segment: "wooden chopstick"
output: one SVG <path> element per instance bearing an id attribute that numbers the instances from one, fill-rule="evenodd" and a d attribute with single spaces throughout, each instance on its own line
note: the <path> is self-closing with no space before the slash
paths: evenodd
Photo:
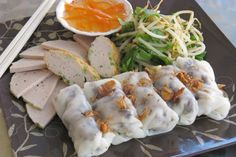
<path id="1" fill-rule="evenodd" d="M 29 27 L 37 18 L 37 17 L 41 11 L 42 11 L 45 6 L 49 1 L 50 0 L 45 0 L 39 7 L 36 11 L 27 22 L 21 30 L 8 46 L 5 50 L 0 57 L 0 65 L 1 65 L 3 61 L 7 56 L 12 49 L 20 38 L 22 37 Z"/>
<path id="2" fill-rule="evenodd" d="M 36 11 L 27 22 L 23 27 L 21 30 L 13 40 L 8 46 L 5 50 L 0 57 L 0 79 L 2 76 L 15 58 L 21 50 L 25 44 L 31 36 L 37 27 L 45 16 L 48 11 L 55 2 L 57 0 L 44 0 L 43 2 Z"/>

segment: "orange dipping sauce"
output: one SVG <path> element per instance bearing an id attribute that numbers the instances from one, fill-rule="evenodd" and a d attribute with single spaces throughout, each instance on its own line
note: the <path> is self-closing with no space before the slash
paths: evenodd
<path id="1" fill-rule="evenodd" d="M 120 25 L 118 18 L 125 20 L 127 17 L 125 7 L 125 5 L 115 0 L 73 0 L 72 3 L 66 3 L 65 6 L 64 18 L 68 23 L 68 24 L 77 29 L 82 31 L 91 32 L 106 32 L 119 27 Z"/>

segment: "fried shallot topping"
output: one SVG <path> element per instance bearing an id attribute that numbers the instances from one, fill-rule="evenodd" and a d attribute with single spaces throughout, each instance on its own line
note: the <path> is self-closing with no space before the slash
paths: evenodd
<path id="1" fill-rule="evenodd" d="M 142 113 L 138 115 L 138 119 L 141 121 L 143 121 L 150 113 L 151 111 L 152 110 L 147 107 L 145 107 Z"/>
<path id="2" fill-rule="evenodd" d="M 84 114 L 84 116 L 89 117 L 93 117 L 98 115 L 98 112 L 94 111 L 86 111 Z"/>
<path id="3" fill-rule="evenodd" d="M 135 86 L 131 84 L 124 84 L 123 86 L 123 90 L 126 95 L 134 94 L 133 93 L 135 89 Z"/>
<path id="4" fill-rule="evenodd" d="M 184 89 L 186 88 L 182 87 L 184 88 L 180 88 L 177 92 L 174 93 L 173 100 L 174 102 L 180 97 L 184 94 Z"/>
<path id="5" fill-rule="evenodd" d="M 119 108 L 119 109 L 123 110 L 127 109 L 127 105 L 125 101 L 125 96 L 122 96 L 118 98 L 116 102 L 116 104 Z"/>
<path id="6" fill-rule="evenodd" d="M 226 85 L 224 84 L 217 84 L 217 85 L 220 90 L 224 90 L 224 89 Z"/>
<path id="7" fill-rule="evenodd" d="M 145 78 L 141 78 L 137 84 L 138 86 L 142 87 L 146 87 L 152 85 L 152 81 L 149 79 Z"/>
<path id="8" fill-rule="evenodd" d="M 130 102 L 135 103 L 136 99 L 136 97 L 135 96 L 130 94 L 131 95 L 127 95 L 127 97 L 132 101 Z"/>
<path id="9" fill-rule="evenodd" d="M 115 89 L 116 82 L 113 80 L 111 80 L 107 82 L 102 85 L 98 88 L 98 93 L 100 97 L 108 96 L 108 95 L 112 94 L 112 93 Z"/>
<path id="10" fill-rule="evenodd" d="M 166 86 L 164 86 L 161 90 L 160 92 L 161 96 L 165 101 L 169 101 L 173 98 L 174 94 L 174 91 L 170 88 Z"/>
<path id="11" fill-rule="evenodd" d="M 176 73 L 178 74 L 176 75 L 179 80 L 185 85 L 193 92 L 196 92 L 203 87 L 203 81 L 201 80 L 192 78 L 192 77 L 185 72 L 178 72 L 180 73 Z"/>
<path id="12" fill-rule="evenodd" d="M 191 91 L 196 92 L 203 87 L 203 85 L 202 81 L 198 80 L 192 80 L 191 84 L 189 86 L 191 90 Z"/>
<path id="13" fill-rule="evenodd" d="M 101 132 L 105 134 L 106 133 L 110 131 L 111 130 L 108 123 L 106 121 L 98 120 L 97 119 L 97 123 L 100 128 Z"/>
<path id="14" fill-rule="evenodd" d="M 176 75 L 179 80 L 184 84 L 185 84 L 185 85 L 190 83 L 192 79 L 187 73 L 183 72 L 178 72 L 180 73 L 176 73 L 178 74 Z"/>

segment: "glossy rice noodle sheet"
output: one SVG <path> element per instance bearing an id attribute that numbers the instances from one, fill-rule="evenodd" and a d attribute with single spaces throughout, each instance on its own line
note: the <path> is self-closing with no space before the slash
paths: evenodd
<path id="1" fill-rule="evenodd" d="M 149 136 L 164 133 L 172 130 L 176 125 L 179 119 L 177 114 L 172 110 L 170 109 L 166 103 L 155 91 L 153 87 L 152 82 L 147 73 L 145 72 L 128 72 L 121 74 L 114 77 L 116 79 L 122 84 L 124 92 L 125 92 L 126 96 L 130 98 L 132 101 L 137 111 L 138 117 L 142 122 L 145 133 Z"/>
<path id="2" fill-rule="evenodd" d="M 77 85 L 72 85 L 60 91 L 54 102 L 54 106 L 58 115 L 61 119 L 65 125 L 68 130 L 69 134 L 73 141 L 75 149 L 79 157 L 85 157 L 96 156 L 101 154 L 107 151 L 114 137 L 114 134 L 110 132 L 102 133 L 99 128 L 93 116 L 89 116 L 92 114 L 86 114 L 92 112 L 92 109 L 85 96 L 81 88 Z"/>
<path id="3" fill-rule="evenodd" d="M 98 113 L 98 119 L 107 123 L 109 128 L 113 131 L 116 135 L 112 142 L 112 144 L 116 145 L 129 140 L 132 138 L 142 138 L 146 136 L 143 130 L 143 126 L 140 120 L 138 120 L 136 110 L 133 105 L 131 101 L 126 97 L 119 82 L 113 79 L 98 80 L 100 81 L 89 82 L 85 83 L 84 87 L 84 91 L 88 99 L 91 103 L 94 111 Z"/>
<path id="4" fill-rule="evenodd" d="M 215 81 L 215 77 L 214 72 L 212 68 L 208 62 L 204 61 L 199 61 L 194 59 L 178 57 L 176 61 L 174 63 L 177 67 L 186 72 L 178 75 L 179 79 L 187 85 L 194 94 L 198 102 L 199 107 L 199 111 L 198 115 L 206 115 L 211 118 L 217 120 L 221 120 L 225 118 L 228 114 L 230 109 L 230 103 L 228 97 L 225 97 L 223 92 L 220 88 L 219 90 L 217 83 Z M 192 88 L 192 87 L 193 86 L 188 84 L 194 81 L 190 81 L 193 80 L 198 83 L 192 85 L 196 88 Z"/>
<path id="5" fill-rule="evenodd" d="M 202 88 L 202 89 L 196 92 L 196 96 L 198 100 L 199 106 L 199 115 L 206 115 L 211 118 L 216 120 L 220 120 L 224 119 L 228 115 L 230 108 L 230 103 L 228 98 L 224 96 L 222 91 L 209 85 L 205 84 Z"/>
<path id="6" fill-rule="evenodd" d="M 204 83 L 209 84 L 214 83 L 215 81 L 215 77 L 214 72 L 210 64 L 206 61 L 199 61 L 194 59 L 188 58 L 178 57 L 174 63 L 174 65 L 180 69 L 180 70 L 184 71 L 192 77 L 196 79 L 202 80 Z"/>
<path id="7" fill-rule="evenodd" d="M 154 88 L 155 86 L 156 90 L 160 95 L 167 103 L 169 107 L 175 111 L 179 116 L 179 123 L 177 124 L 184 125 L 191 125 L 195 120 L 197 116 L 199 109 L 198 104 L 194 96 L 188 88 L 177 78 L 175 74 L 178 69 L 171 65 L 167 66 L 159 66 L 153 67 L 148 69 L 152 78 L 153 78 L 154 84 Z"/>

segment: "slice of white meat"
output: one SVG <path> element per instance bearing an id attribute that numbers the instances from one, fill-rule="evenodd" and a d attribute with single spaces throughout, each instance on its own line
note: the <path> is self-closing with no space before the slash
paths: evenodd
<path id="1" fill-rule="evenodd" d="M 91 44 L 95 39 L 95 37 L 87 36 L 76 34 L 74 34 L 73 37 L 74 40 L 80 44 L 81 44 L 81 47 L 82 45 L 85 49 L 86 50 L 88 51 L 91 45 Z"/>
<path id="2" fill-rule="evenodd" d="M 59 77 L 55 75 L 52 75 L 52 76 L 43 81 L 38 84 L 33 88 L 26 93 L 22 95 L 24 101 L 29 104 L 38 109 L 43 109 L 47 103 L 56 86 L 58 81 L 59 81 Z"/>
<path id="3" fill-rule="evenodd" d="M 31 47 L 25 50 L 18 55 L 22 58 L 29 59 L 43 59 L 44 55 L 44 52 L 47 51 L 47 50 L 38 45 L 38 46 Z"/>
<path id="4" fill-rule="evenodd" d="M 35 70 L 45 69 L 46 68 L 46 64 L 44 60 L 30 59 L 21 59 L 17 61 L 11 64 L 13 65 L 10 68 L 10 73 L 23 72 Z"/>
<path id="5" fill-rule="evenodd" d="M 65 51 L 55 50 L 51 50 L 45 53 L 45 58 L 44 58 L 47 65 L 48 69 L 57 75 L 61 76 L 65 82 L 71 85 L 72 84 L 77 84 L 81 86 L 82 88 L 86 81 L 92 81 L 100 79 L 100 77 L 96 70 L 80 58 L 72 54 Z"/>
<path id="6" fill-rule="evenodd" d="M 26 104 L 26 106 L 27 112 L 31 120 L 41 128 L 45 128 L 55 115 L 56 113 L 55 109 L 53 105 L 53 101 L 57 95 L 60 91 L 62 89 L 66 87 L 67 86 L 63 81 L 59 81 L 55 89 L 51 95 L 50 96 L 45 106 L 42 110 L 36 108 L 29 104 Z"/>
<path id="7" fill-rule="evenodd" d="M 26 72 L 16 73 L 12 76 L 10 84 L 10 90 L 13 95 L 17 98 L 21 97 L 21 96 L 27 92 L 35 86 L 46 79 L 47 78 L 51 76 L 53 74 L 50 71 L 46 70 L 35 70 L 37 71 L 32 71 Z"/>
<path id="8" fill-rule="evenodd" d="M 41 44 L 42 47 L 49 50 L 57 50 L 68 51 L 66 52 L 71 53 L 79 57 L 85 61 L 87 61 L 87 52 L 81 45 L 76 42 L 63 40 L 55 40 L 51 41 L 48 41 Z"/>
<path id="9" fill-rule="evenodd" d="M 114 43 L 108 38 L 103 36 L 98 36 L 100 37 L 97 37 L 91 45 L 91 46 L 88 53 L 88 58 L 91 65 L 92 66 L 95 68 L 102 77 L 111 77 L 119 73 L 120 55 L 120 54 Z"/>

